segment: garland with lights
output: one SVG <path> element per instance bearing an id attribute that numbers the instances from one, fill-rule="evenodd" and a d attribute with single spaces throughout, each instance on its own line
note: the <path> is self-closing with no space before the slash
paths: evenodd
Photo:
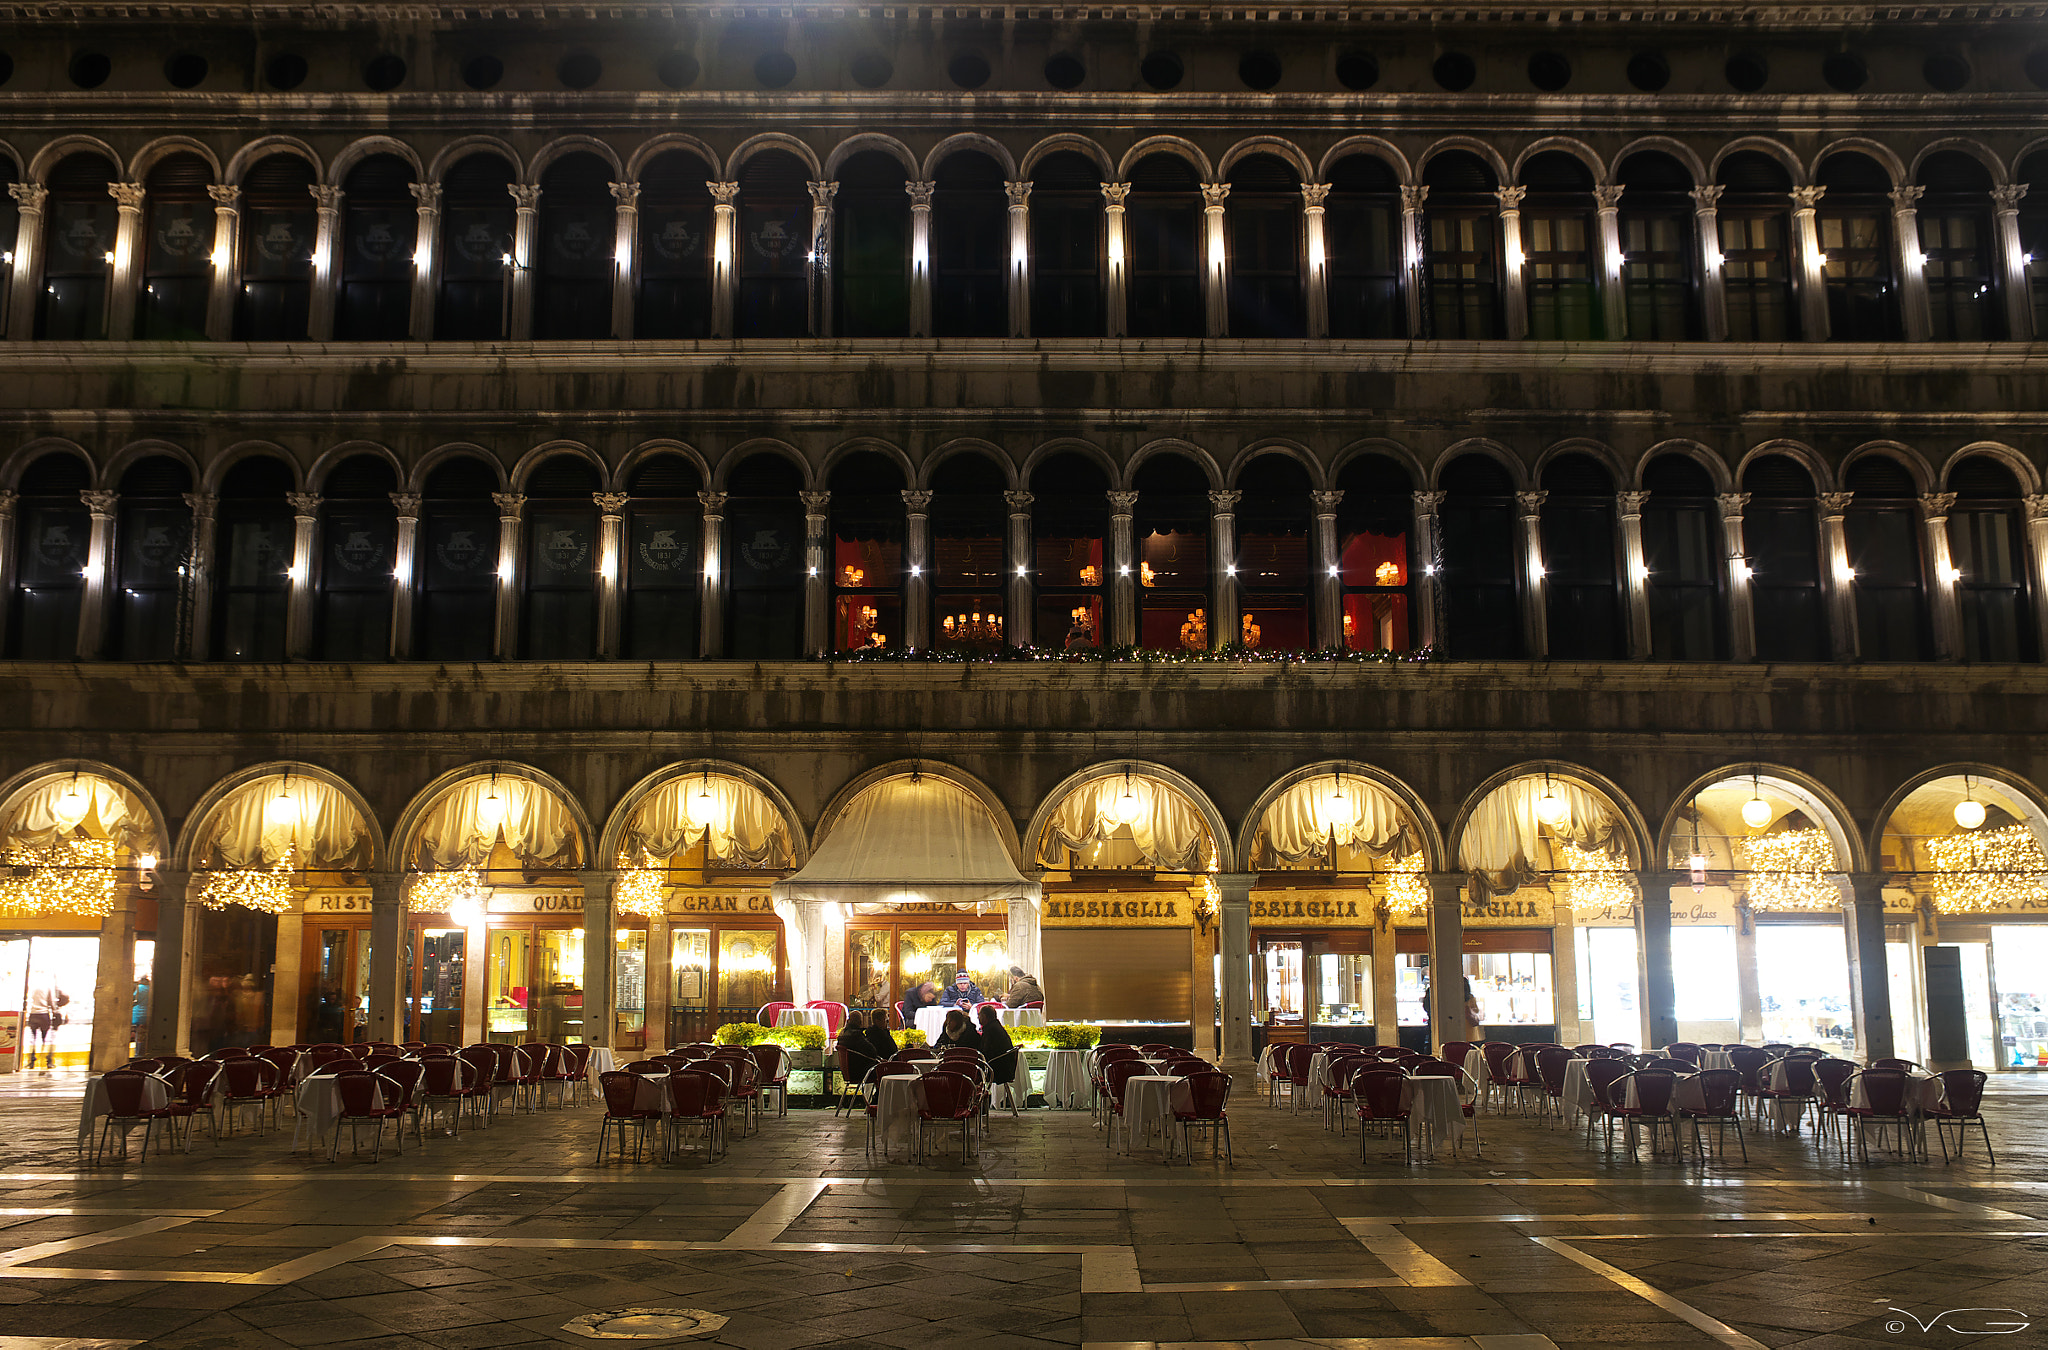
<path id="1" fill-rule="evenodd" d="M 1933 869 L 1932 900 L 1939 914 L 1960 914 L 2048 907 L 2048 860 L 2028 825 L 2017 824 L 1973 833 L 1959 833 L 1925 839 L 1925 847 Z"/>
<path id="2" fill-rule="evenodd" d="M 1423 874 L 1424 855 L 1419 851 L 1394 861 L 1391 867 L 1374 875 L 1373 880 L 1383 885 L 1386 905 L 1390 915 L 1396 918 L 1421 916 L 1427 912 L 1428 890 Z"/>
<path id="3" fill-rule="evenodd" d="M 9 847 L 4 858 L 5 875 L 0 875 L 0 909 L 24 916 L 73 916 L 103 918 L 112 912 L 115 891 L 114 844 L 109 840 L 74 838 L 60 840 L 45 848 Z"/>
<path id="4" fill-rule="evenodd" d="M 613 893 L 614 914 L 656 920 L 666 912 L 665 873 L 663 869 L 644 866 L 629 866 L 627 859 L 621 858 L 619 875 Z"/>
<path id="5" fill-rule="evenodd" d="M 1007 647 L 981 651 L 865 647 L 838 651 L 810 659 L 830 663 L 929 663 L 946 664 L 1057 663 L 1082 664 L 1133 663 L 1179 665 L 1319 664 L 1334 665 L 1405 665 L 1434 663 L 1438 658 L 1429 646 L 1410 651 L 1365 651 L 1340 648 L 1309 650 L 1266 650 L 1234 645 L 1219 650 L 1153 649 L 1130 646 L 1072 651 L 1057 647 Z"/>
<path id="6" fill-rule="evenodd" d="M 296 848 L 292 844 L 273 866 L 219 870 L 205 873 L 196 895 L 197 902 L 205 909 L 219 911 L 236 905 L 261 913 L 280 915 L 288 912 L 293 905 L 292 866 Z"/>
<path id="7" fill-rule="evenodd" d="M 1612 854 L 1582 848 L 1562 838 L 1552 838 L 1553 859 L 1562 864 L 1562 874 L 1575 915 L 1584 918 L 1632 907 L 1637 899 L 1634 877 L 1625 867 L 1617 867 Z"/>
<path id="8" fill-rule="evenodd" d="M 449 870 L 414 874 L 409 887 L 408 906 L 412 912 L 446 914 L 459 907 L 472 905 L 481 908 L 488 902 L 489 890 L 477 868 L 470 864 Z"/>
<path id="9" fill-rule="evenodd" d="M 1823 830 L 1813 827 L 1757 836 L 1742 841 L 1748 855 L 1749 870 L 1748 895 L 1752 910 L 1803 911 L 1838 909 L 1843 902 L 1839 886 L 1824 874 L 1838 870 L 1832 842 Z"/>

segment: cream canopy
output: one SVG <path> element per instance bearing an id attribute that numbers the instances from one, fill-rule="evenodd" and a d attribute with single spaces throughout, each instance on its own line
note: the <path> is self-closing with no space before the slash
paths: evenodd
<path id="1" fill-rule="evenodd" d="M 502 774 L 466 780 L 449 789 L 431 808 L 419 827 L 413 861 L 427 871 L 486 864 L 500 833 L 508 849 L 525 864 L 578 866 L 581 861 L 577 826 L 566 804 L 542 783 Z M 480 822 L 479 807 L 494 790 L 504 808 L 501 829 L 490 832 Z"/>
<path id="2" fill-rule="evenodd" d="M 1550 859 L 1542 830 L 1582 850 L 1609 854 L 1620 868 L 1629 864 L 1626 834 L 1611 804 L 1600 794 L 1563 778 L 1535 776 L 1522 777 L 1493 790 L 1478 804 L 1465 826 L 1459 845 L 1460 864 L 1495 894 L 1508 894 L 1537 879 Z M 1544 827 L 1535 812 L 1547 790 L 1565 805 L 1565 816 L 1554 826 Z"/>
<path id="3" fill-rule="evenodd" d="M 29 791 L 20 800 L 0 836 L 0 846 L 46 848 L 67 835 L 81 822 L 95 822 L 116 847 L 134 856 L 159 853 L 160 842 L 148 812 L 139 799 L 123 787 L 107 779 L 82 772 L 75 777 L 68 775 L 50 780 Z M 63 802 L 74 786 L 85 800 L 85 810 L 78 819 L 68 821 Z"/>
<path id="4" fill-rule="evenodd" d="M 935 901 L 959 904 L 1038 899 L 1042 887 L 1020 875 L 985 804 L 958 785 L 938 776 L 887 778 L 863 790 L 845 807 L 802 870 L 771 886 L 773 899 L 859 903 Z"/>
<path id="5" fill-rule="evenodd" d="M 1126 792 L 1126 784 L 1137 802 L 1136 814 L 1127 822 L 1139 852 L 1156 870 L 1189 873 L 1208 871 L 1216 859 L 1216 850 L 1198 808 L 1170 786 L 1137 773 L 1094 779 L 1074 789 L 1052 816 L 1039 847 L 1039 865 L 1057 868 L 1067 866 L 1059 857 L 1062 849 L 1078 852 L 1107 839 L 1119 828 L 1119 821 L 1109 814 Z"/>
<path id="6" fill-rule="evenodd" d="M 293 848 L 296 868 L 327 871 L 362 871 L 371 865 L 372 841 L 366 824 L 344 792 L 317 777 L 268 775 L 239 786 L 212 811 L 193 861 L 201 867 L 240 869 L 270 867 Z M 273 820 L 272 804 L 282 795 L 290 799 L 294 810 Z"/>
<path id="7" fill-rule="evenodd" d="M 1354 775 L 1325 775 L 1303 781 L 1284 791 L 1265 811 L 1255 849 L 1256 860 L 1295 863 L 1324 849 L 1333 833 L 1340 844 L 1375 858 L 1402 859 L 1420 849 L 1407 814 L 1393 796 L 1371 781 Z M 1340 825 L 1332 820 L 1331 801 L 1340 795 L 1348 803 L 1350 820 Z"/>
<path id="8" fill-rule="evenodd" d="M 686 850 L 705 835 L 707 857 L 731 867 L 749 869 L 774 869 L 788 866 L 793 855 L 787 822 L 773 803 L 754 785 L 713 772 L 672 779 L 651 792 L 635 809 L 621 840 L 621 850 L 630 858 L 666 859 Z M 707 792 L 711 800 L 708 831 L 692 825 L 688 814 L 694 801 Z"/>

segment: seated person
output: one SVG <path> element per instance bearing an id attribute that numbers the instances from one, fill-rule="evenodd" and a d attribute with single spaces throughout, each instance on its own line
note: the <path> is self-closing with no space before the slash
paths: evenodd
<path id="1" fill-rule="evenodd" d="M 948 987 L 939 1001 L 942 1006 L 972 1010 L 974 1006 L 983 1000 L 983 995 L 965 970 L 958 973 L 952 985 Z"/>
<path id="2" fill-rule="evenodd" d="M 938 1006 L 942 1000 L 933 981 L 925 981 L 909 988 L 902 999 L 904 1026 L 913 1025 L 916 1013 L 923 1008 Z"/>
<path id="3" fill-rule="evenodd" d="M 968 1013 L 956 1007 L 947 1014 L 945 1025 L 934 1048 L 940 1049 L 959 1047 L 981 1051 L 982 1039 Z"/>
<path id="4" fill-rule="evenodd" d="M 1044 1002 L 1045 996 L 1037 979 L 1017 965 L 1009 968 L 1010 981 L 1003 1000 L 1007 1007 L 1016 1008 L 1032 1002 Z"/>
<path id="5" fill-rule="evenodd" d="M 848 1079 L 856 1083 L 865 1081 L 877 1061 L 876 1046 L 869 1036 L 866 1012 L 856 1009 L 850 1011 L 836 1041 L 836 1048 L 845 1054 L 845 1072 Z"/>

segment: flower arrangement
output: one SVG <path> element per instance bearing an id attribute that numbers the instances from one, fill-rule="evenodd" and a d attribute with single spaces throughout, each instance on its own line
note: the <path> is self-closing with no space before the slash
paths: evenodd
<path id="1" fill-rule="evenodd" d="M 928 1039 L 922 1030 L 913 1027 L 894 1031 L 891 1034 L 899 1049 L 928 1045 Z"/>
<path id="2" fill-rule="evenodd" d="M 716 1044 L 746 1046 L 765 1043 L 778 1045 L 793 1052 L 823 1050 L 827 1040 L 825 1028 L 810 1025 L 776 1028 L 767 1028 L 752 1022 L 724 1024 L 714 1031 L 712 1039 Z"/>
<path id="3" fill-rule="evenodd" d="M 1025 1048 L 1084 1049 L 1094 1047 L 1100 1040 L 1101 1028 L 1095 1025 L 1076 1023 L 1055 1022 L 1040 1026 L 1016 1026 L 1009 1029 L 1014 1045 Z"/>

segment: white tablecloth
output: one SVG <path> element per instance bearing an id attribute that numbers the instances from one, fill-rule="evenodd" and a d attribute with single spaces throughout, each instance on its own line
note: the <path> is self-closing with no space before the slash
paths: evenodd
<path id="1" fill-rule="evenodd" d="M 593 1090 L 598 1088 L 600 1074 L 616 1071 L 617 1063 L 614 1051 L 608 1047 L 591 1047 L 589 1054 L 586 1071 L 586 1077 Z"/>
<path id="2" fill-rule="evenodd" d="M 997 1015 L 1000 1023 L 1006 1026 L 1042 1026 L 1046 1024 L 1044 1010 L 1036 1008 L 998 1008 Z"/>
<path id="3" fill-rule="evenodd" d="M 1420 1076 L 1404 1079 L 1402 1090 L 1402 1108 L 1408 1115 L 1411 1129 L 1418 1137 L 1435 1141 L 1450 1137 L 1454 1150 L 1461 1145 L 1465 1125 L 1458 1079 L 1438 1076 Z"/>
<path id="4" fill-rule="evenodd" d="M 1124 1104 L 1127 1153 L 1141 1144 L 1149 1144 L 1156 1135 L 1161 1139 L 1167 1156 L 1171 1158 L 1173 1151 L 1173 1113 L 1175 1109 L 1189 1109 L 1192 1104 L 1191 1091 L 1184 1077 L 1159 1074 L 1134 1076 L 1126 1082 Z"/>
<path id="5" fill-rule="evenodd" d="M 1942 1079 L 1932 1075 L 1908 1074 L 1904 1104 L 1909 1114 L 1918 1115 L 1931 1108 L 1940 1108 L 1944 1096 Z M 1869 1103 L 1863 1076 L 1860 1072 L 1851 1079 L 1848 1104 L 1851 1108 L 1868 1109 Z"/>
<path id="6" fill-rule="evenodd" d="M 1704 1050 L 1701 1067 L 1705 1069 L 1731 1069 L 1735 1068 L 1730 1052 L 1723 1050 Z"/>
<path id="7" fill-rule="evenodd" d="M 310 1148 L 317 1148 L 319 1142 L 332 1134 L 341 1107 L 338 1083 L 331 1074 L 310 1078 L 299 1085 L 294 1094 L 294 1101 L 297 1118 L 292 1147 L 295 1152 L 303 1139 L 308 1140 Z M 380 1110 L 384 1106 L 380 1084 L 373 1099 L 373 1107 Z"/>
<path id="8" fill-rule="evenodd" d="M 664 1117 L 672 1114 L 672 1102 L 668 1087 L 668 1075 L 643 1074 L 636 1075 L 634 1109 L 638 1111 L 658 1110 Z"/>
<path id="9" fill-rule="evenodd" d="M 1590 1114 L 1594 1098 L 1588 1075 L 1589 1060 L 1575 1057 L 1567 1064 L 1562 1090 L 1562 1101 L 1565 1117 L 1568 1121 L 1581 1114 Z"/>
<path id="10" fill-rule="evenodd" d="M 1093 1104 L 1093 1093 L 1085 1052 L 1077 1049 L 1054 1049 L 1049 1052 L 1043 1096 L 1048 1107 L 1070 1109 L 1090 1109 Z"/>
<path id="11" fill-rule="evenodd" d="M 108 1113 L 109 1107 L 102 1076 L 95 1075 L 89 1079 L 81 1105 L 81 1113 L 78 1131 L 78 1145 L 83 1148 L 93 1137 L 100 1117 Z M 143 1083 L 143 1104 L 146 1109 L 165 1109 L 169 1104 L 168 1084 L 154 1076 L 148 1076 Z"/>
<path id="12" fill-rule="evenodd" d="M 913 1140 L 919 1111 L 925 1104 L 921 1077 L 899 1074 L 877 1080 L 874 1087 L 877 1109 L 877 1130 L 882 1142 L 884 1158 L 888 1156 L 893 1143 L 900 1140 L 908 1151 Z"/>
<path id="13" fill-rule="evenodd" d="M 927 1044 L 936 1044 L 943 1030 L 947 1014 L 953 1009 L 940 1006 L 918 1009 L 913 1020 L 914 1027 L 925 1034 Z"/>
<path id="14" fill-rule="evenodd" d="M 1773 1099 L 1770 1103 L 1777 1128 L 1788 1129 L 1797 1127 L 1807 1107 L 1807 1098 L 1790 1098 L 1786 1099 Z M 1772 1091 L 1785 1091 L 1791 1086 L 1783 1060 L 1768 1065 L 1762 1079 L 1765 1088 Z M 1819 1086 L 1809 1073 L 1810 1092 L 1818 1096 Z"/>
<path id="15" fill-rule="evenodd" d="M 827 1009 L 817 1008 L 789 1008 L 778 1011 L 775 1026 L 779 1028 L 810 1025 L 829 1030 L 829 1017 Z"/>
<path id="16" fill-rule="evenodd" d="M 1673 1110 L 1703 1111 L 1705 1105 L 1703 1086 L 1695 1075 L 1680 1076 L 1674 1087 L 1671 1103 Z M 1637 1079 L 1632 1075 L 1626 1078 L 1623 1106 L 1633 1109 L 1640 1105 L 1637 1089 Z"/>

